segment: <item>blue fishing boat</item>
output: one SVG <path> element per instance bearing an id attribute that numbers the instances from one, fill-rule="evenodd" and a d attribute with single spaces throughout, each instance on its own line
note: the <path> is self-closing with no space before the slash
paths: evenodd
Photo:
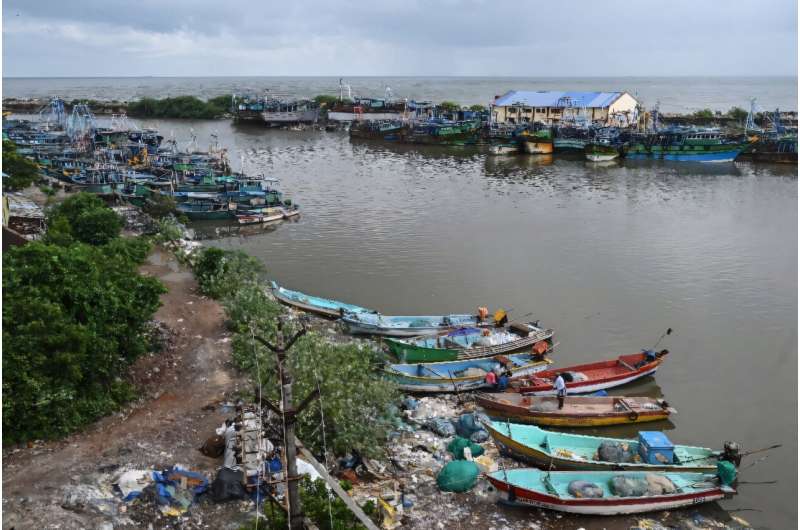
<path id="1" fill-rule="evenodd" d="M 629 159 L 650 158 L 677 161 L 712 162 L 731 162 L 750 144 L 746 141 L 726 138 L 718 129 L 680 128 L 676 127 L 662 130 L 655 133 L 642 135 L 633 135 L 623 148 L 624 156 Z"/>
<path id="2" fill-rule="evenodd" d="M 668 472 L 551 471 L 529 468 L 500 470 L 486 474 L 488 479 L 497 489 L 503 502 L 512 504 L 578 514 L 603 515 L 629 514 L 672 509 L 728 498 L 737 492 L 732 486 L 736 473 L 735 467 L 729 462 L 719 462 L 716 474 Z"/>
<path id="3" fill-rule="evenodd" d="M 509 371 L 513 377 L 520 377 L 532 374 L 545 369 L 552 361 L 542 356 L 528 353 L 519 353 L 471 360 L 431 363 L 409 364 L 387 364 L 383 369 L 384 376 L 397 383 L 402 390 L 412 392 L 458 392 L 490 387 L 485 380 L 486 374 L 491 371 Z"/>
<path id="4" fill-rule="evenodd" d="M 287 305 L 325 316 L 330 317 L 338 318 L 344 313 L 359 314 L 372 312 L 372 310 L 358 306 L 337 301 L 305 294 L 301 292 L 287 289 L 279 286 L 276 282 L 272 281 L 271 284 L 272 291 L 277 300 Z"/>
<path id="5" fill-rule="evenodd" d="M 388 316 L 377 313 L 360 313 L 358 314 L 346 314 L 341 318 L 347 331 L 353 334 L 365 334 L 395 337 L 412 337 L 420 335 L 433 334 L 438 332 L 461 327 L 480 326 L 490 325 L 488 321 L 482 320 L 478 315 L 460 314 L 429 316 Z"/>

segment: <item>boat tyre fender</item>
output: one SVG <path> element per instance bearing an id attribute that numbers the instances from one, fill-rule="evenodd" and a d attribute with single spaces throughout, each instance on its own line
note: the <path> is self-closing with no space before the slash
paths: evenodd
<path id="1" fill-rule="evenodd" d="M 631 422 L 635 422 L 637 421 L 639 417 L 639 413 L 636 411 L 631 411 L 628 415 L 628 417 Z"/>

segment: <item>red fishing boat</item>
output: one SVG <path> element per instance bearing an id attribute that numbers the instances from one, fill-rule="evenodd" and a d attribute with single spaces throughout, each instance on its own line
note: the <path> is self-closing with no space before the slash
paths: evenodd
<path id="1" fill-rule="evenodd" d="M 665 350 L 658 352 L 648 350 L 639 353 L 619 356 L 617 359 L 542 371 L 530 377 L 514 381 L 511 386 L 512 391 L 541 396 L 556 395 L 553 386 L 556 377 L 560 374 L 564 377 L 568 394 L 590 393 L 623 385 L 654 373 L 663 362 L 669 352 Z"/>

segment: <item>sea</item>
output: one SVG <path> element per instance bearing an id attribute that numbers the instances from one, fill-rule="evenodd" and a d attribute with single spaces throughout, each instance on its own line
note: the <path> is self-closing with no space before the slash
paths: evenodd
<path id="1" fill-rule="evenodd" d="M 339 95 L 340 91 L 363 97 L 386 97 L 388 86 L 390 97 L 421 101 L 453 101 L 466 105 L 491 103 L 495 96 L 511 90 L 616 91 L 628 91 L 649 109 L 658 104 L 661 111 L 667 113 L 685 113 L 703 109 L 726 111 L 733 107 L 749 109 L 753 97 L 759 110 L 798 110 L 797 78 L 793 77 L 557 77 L 352 77 L 343 79 L 331 77 L 92 77 L 86 78 L 3 78 L 3 98 L 45 98 L 59 96 L 67 100 L 86 99 L 127 101 L 144 97 L 158 98 L 181 95 L 190 95 L 206 98 L 233 93 L 270 93 L 277 96 L 312 97 L 321 94 Z"/>

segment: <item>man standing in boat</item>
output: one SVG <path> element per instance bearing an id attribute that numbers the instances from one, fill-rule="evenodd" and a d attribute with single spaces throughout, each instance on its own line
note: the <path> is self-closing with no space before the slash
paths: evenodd
<path id="1" fill-rule="evenodd" d="M 552 387 L 556 390 L 556 394 L 558 399 L 558 408 L 561 409 L 563 408 L 566 394 L 566 385 L 564 380 L 561 374 L 558 374 Z"/>

